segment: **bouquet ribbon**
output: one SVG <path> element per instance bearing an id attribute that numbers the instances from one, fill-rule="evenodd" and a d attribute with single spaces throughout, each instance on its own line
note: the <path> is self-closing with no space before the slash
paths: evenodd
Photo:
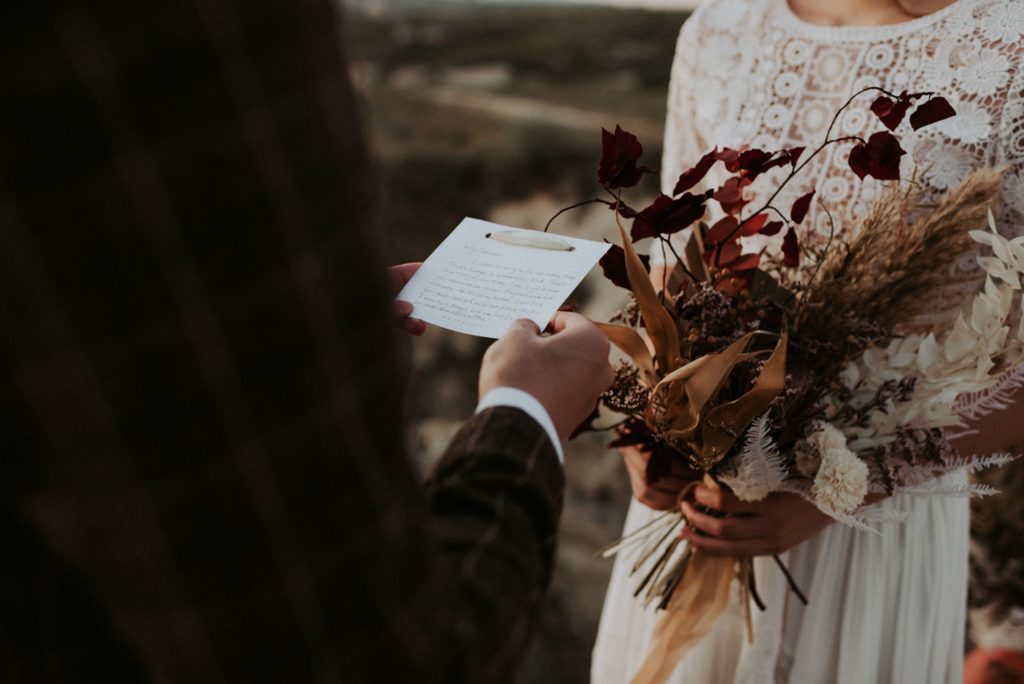
<path id="1" fill-rule="evenodd" d="M 655 629 L 653 644 L 640 669 L 632 680 L 632 684 L 659 684 L 667 680 L 686 651 L 705 636 L 726 608 L 729 601 L 731 583 L 734 577 L 737 558 L 707 556 L 695 551 L 686 568 L 682 581 L 669 602 Z M 709 488 L 720 489 L 709 475 L 705 475 L 704 482 Z"/>
<path id="2" fill-rule="evenodd" d="M 658 684 L 667 680 L 687 650 L 707 635 L 729 603 L 730 589 L 739 559 L 705 555 L 694 550 L 680 584 L 654 630 L 654 639 L 639 671 L 633 678 L 632 684 Z M 711 475 L 705 475 L 705 485 L 715 489 L 720 488 Z"/>

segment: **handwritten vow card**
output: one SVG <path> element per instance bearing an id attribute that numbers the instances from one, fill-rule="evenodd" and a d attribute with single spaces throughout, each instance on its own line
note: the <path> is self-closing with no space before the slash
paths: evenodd
<path id="1" fill-rule="evenodd" d="M 413 317 L 444 328 L 472 335 L 499 338 L 517 318 L 528 318 L 543 329 L 557 310 L 609 247 L 603 243 L 513 228 L 466 217 L 429 257 L 396 298 L 414 304 Z"/>

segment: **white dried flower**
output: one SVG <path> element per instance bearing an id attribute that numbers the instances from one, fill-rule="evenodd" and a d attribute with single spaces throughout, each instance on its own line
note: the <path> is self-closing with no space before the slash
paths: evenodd
<path id="1" fill-rule="evenodd" d="M 822 508 L 843 513 L 850 513 L 860 505 L 867 494 L 869 471 L 867 465 L 848 449 L 843 434 L 829 424 L 823 424 L 827 426 L 811 435 L 808 440 L 816 445 L 819 451 L 821 462 L 812 487 L 812 495 Z"/>
<path id="2" fill-rule="evenodd" d="M 832 424 L 822 421 L 814 421 L 805 439 L 797 444 L 795 448 L 796 466 L 805 477 L 814 478 L 822 462 L 822 454 L 830 450 L 847 448 L 846 436 Z"/>
<path id="3" fill-rule="evenodd" d="M 987 275 L 983 288 L 952 322 L 926 335 L 910 335 L 892 340 L 887 346 L 870 347 L 842 373 L 841 380 L 853 396 L 841 401 L 831 397 L 825 404 L 834 409 L 842 402 L 855 410 L 868 406 L 885 383 L 899 383 L 914 378 L 913 391 L 909 399 L 889 400 L 884 406 L 871 408 L 865 419 L 860 415 L 855 423 L 840 426 L 849 439 L 849 449 L 857 453 L 870 452 L 893 442 L 900 431 L 962 428 L 966 426 L 964 408 L 971 404 L 963 398 L 995 391 L 1002 380 L 999 370 L 1011 368 L 1024 361 L 1024 263 L 1024 236 L 1008 239 L 1001 236 L 990 212 L 988 230 L 970 231 L 972 239 L 991 250 L 992 255 L 979 257 L 978 262 Z"/>
<path id="4" fill-rule="evenodd" d="M 814 478 L 820 465 L 820 456 L 816 450 L 812 448 L 805 442 L 801 442 L 794 448 L 795 458 L 795 464 L 799 472 L 806 477 L 810 478 Z"/>

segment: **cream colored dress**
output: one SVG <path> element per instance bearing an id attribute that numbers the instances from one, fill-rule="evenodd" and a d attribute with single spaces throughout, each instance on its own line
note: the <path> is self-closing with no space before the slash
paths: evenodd
<path id="1" fill-rule="evenodd" d="M 807 24 L 794 15 L 784 0 L 705 0 L 682 29 L 673 67 L 665 141 L 663 181 L 668 192 L 681 171 L 714 146 L 750 145 L 767 149 L 821 143 L 832 116 L 851 94 L 865 86 L 881 85 L 892 91 L 938 91 L 950 100 L 959 116 L 913 134 L 906 122 L 898 131 L 905 149 L 904 176 L 915 173 L 932 197 L 959 182 L 972 168 L 1009 164 L 999 228 L 1006 235 L 1022 234 L 1024 219 L 1024 0 L 960 0 L 926 17 L 894 26 L 829 28 Z M 880 523 L 878 536 L 836 524 L 782 556 L 811 601 L 806 608 L 788 592 L 783 577 L 770 558 L 755 559 L 756 583 L 769 610 L 754 613 L 754 642 L 746 642 L 737 600 L 708 636 L 685 656 L 670 681 L 714 684 L 784 682 L 796 684 L 959 683 L 962 679 L 969 528 L 965 498 L 897 496 L 881 505 L 911 513 L 910 523 Z M 616 559 L 592 661 L 592 681 L 598 684 L 628 682 L 645 657 L 657 617 L 631 597 L 636 579 L 628 577 L 629 557 Z M 839 146 L 822 155 L 776 204 L 785 209 L 813 186 L 831 211 L 840 231 L 869 206 L 883 186 L 874 180 L 858 181 L 844 162 L 850 146 Z M 882 126 L 867 109 L 873 97 L 865 96 L 839 121 L 838 132 L 866 137 Z M 626 533 L 649 521 L 654 513 L 633 501 L 625 525 Z M 956 308 L 963 293 L 952 290 L 936 300 L 936 311 Z M 820 237 L 827 234 L 828 216 L 816 211 L 809 226 Z M 970 276 L 978 267 L 966 258 L 951 276 Z M 760 179 L 751 189 L 763 188 L 776 183 Z M 951 474 L 948 482 L 964 481 L 963 474 Z"/>

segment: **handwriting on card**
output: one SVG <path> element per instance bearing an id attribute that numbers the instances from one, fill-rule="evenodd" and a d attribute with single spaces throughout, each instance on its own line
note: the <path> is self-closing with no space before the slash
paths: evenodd
<path id="1" fill-rule="evenodd" d="M 543 248 L 544 235 L 473 219 L 465 219 L 432 254 L 397 297 L 414 305 L 414 316 L 432 324 L 465 333 L 487 337 L 500 337 L 515 319 L 528 318 L 543 328 L 572 291 L 607 250 L 607 244 L 559 236 L 548 238 L 557 244 L 569 245 L 571 249 Z M 510 231 L 522 232 L 525 239 L 518 244 L 491 238 L 495 234 L 509 235 Z"/>

